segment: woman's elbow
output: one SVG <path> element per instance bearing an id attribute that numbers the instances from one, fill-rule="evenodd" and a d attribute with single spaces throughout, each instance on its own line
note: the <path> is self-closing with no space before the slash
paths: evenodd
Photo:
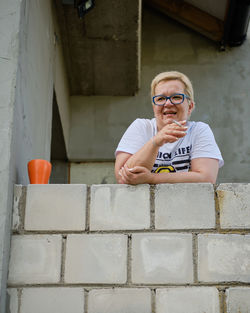
<path id="1" fill-rule="evenodd" d="M 202 176 L 202 181 L 200 182 L 215 184 L 217 179 L 217 172 L 216 174 L 214 173 L 203 173 Z"/>
<path id="2" fill-rule="evenodd" d="M 216 182 L 216 178 L 210 177 L 209 177 L 206 182 L 208 183 L 215 184 Z"/>

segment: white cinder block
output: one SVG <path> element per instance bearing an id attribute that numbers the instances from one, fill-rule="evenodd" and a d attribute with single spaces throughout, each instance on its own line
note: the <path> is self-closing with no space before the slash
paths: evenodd
<path id="1" fill-rule="evenodd" d="M 250 184 L 220 184 L 217 190 L 220 212 L 220 222 L 221 228 L 250 228 Z"/>
<path id="2" fill-rule="evenodd" d="M 8 290 L 7 288 L 7 293 L 9 297 L 9 308 L 8 306 L 9 312 L 7 309 L 7 312 L 12 313 L 18 313 L 18 290 L 14 288 L 9 288 Z"/>
<path id="3" fill-rule="evenodd" d="M 89 292 L 88 313 L 118 313 L 151 313 L 151 291 L 147 288 L 123 288 L 113 288 L 111 289 L 94 289 Z"/>
<path id="4" fill-rule="evenodd" d="M 250 235 L 222 234 L 206 234 L 198 236 L 198 280 L 204 282 L 220 282 L 229 281 L 250 282 Z"/>
<path id="5" fill-rule="evenodd" d="M 27 190 L 27 195 L 25 215 L 25 230 L 85 230 L 86 199 L 87 187 L 86 185 L 72 185 L 68 184 L 60 185 L 55 185 L 50 184 L 46 185 L 28 185 Z"/>
<path id="6" fill-rule="evenodd" d="M 133 283 L 150 283 L 154 284 L 161 283 L 188 283 L 193 282 L 192 244 L 192 234 L 170 234 L 162 233 L 148 234 L 132 234 L 132 279 Z"/>
<path id="7" fill-rule="evenodd" d="M 126 283 L 127 267 L 127 236 L 115 234 L 94 234 L 92 235 L 84 234 L 82 235 L 69 235 L 67 239 L 66 250 L 65 273 L 65 283 Z"/>
<path id="8" fill-rule="evenodd" d="M 130 186 L 124 185 L 94 185 L 91 189 L 90 221 L 90 230 L 112 230 L 135 229 L 144 229 L 150 227 L 150 196 L 149 185 Z"/>
<path id="9" fill-rule="evenodd" d="M 61 248 L 62 240 L 60 235 L 28 235 L 16 236 L 12 236 L 11 249 L 11 253 L 9 269 L 9 283 L 12 284 L 49 283 L 57 283 L 60 279 L 61 257 Z"/>
<path id="10" fill-rule="evenodd" d="M 50 288 L 40 288 L 24 288 L 22 292 L 21 301 L 21 306 L 20 313 L 68 313 L 84 313 L 84 292 L 83 288 L 70 288 L 66 287 Z"/>
<path id="11" fill-rule="evenodd" d="M 248 287 L 237 287 L 233 288 L 230 288 L 226 290 L 226 296 L 227 312 L 230 313 L 246 313 L 250 312 L 250 288 Z"/>
<path id="12" fill-rule="evenodd" d="M 156 313 L 200 313 L 204 312 L 209 313 L 220 313 L 219 297 L 218 290 L 214 287 L 180 287 L 176 288 L 171 288 L 157 289 L 156 296 Z"/>
<path id="13" fill-rule="evenodd" d="M 155 192 L 155 213 L 156 229 L 200 229 L 215 228 L 215 214 L 214 191 L 212 184 L 205 183 L 201 184 L 166 184 L 158 185 Z"/>

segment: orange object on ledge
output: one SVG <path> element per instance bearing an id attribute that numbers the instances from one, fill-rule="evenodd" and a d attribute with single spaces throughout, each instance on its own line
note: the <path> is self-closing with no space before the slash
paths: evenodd
<path id="1" fill-rule="evenodd" d="M 35 159 L 30 161 L 29 161 L 27 165 L 28 169 L 28 173 L 30 182 L 30 184 L 48 184 L 51 172 L 52 166 L 50 162 L 46 160 L 40 159 Z"/>

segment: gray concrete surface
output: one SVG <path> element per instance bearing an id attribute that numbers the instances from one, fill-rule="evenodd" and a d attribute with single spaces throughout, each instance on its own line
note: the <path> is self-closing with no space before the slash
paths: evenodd
<path id="1" fill-rule="evenodd" d="M 17 182 L 24 184 L 28 184 L 27 163 L 29 160 L 38 158 L 50 160 L 50 151 L 52 112 L 53 86 L 53 66 L 54 32 L 52 20 L 52 12 L 49 0 L 44 1 L 42 7 L 38 0 L 33 1 L 27 0 L 23 2 L 23 7 L 20 30 L 20 51 L 18 65 L 16 97 L 15 130 L 15 151 L 17 163 L 16 170 Z"/>
<path id="2" fill-rule="evenodd" d="M 59 24 L 61 28 L 61 36 L 67 68 L 69 74 L 70 90 L 71 95 L 134 95 L 137 91 L 139 87 L 140 73 L 140 46 L 141 0 L 135 0 L 131 1 L 123 0 L 118 0 L 114 1 L 106 0 L 96 1 L 93 9 L 88 12 L 82 19 L 79 19 L 77 12 L 73 5 L 63 5 L 61 0 L 56 0 L 54 3 L 56 7 L 56 12 L 59 18 Z"/>
<path id="3" fill-rule="evenodd" d="M 86 184 L 90 185 L 95 184 L 115 184 L 116 182 L 114 171 L 114 162 L 89 162 L 77 163 L 71 162 L 70 165 L 70 170 L 69 174 L 70 178 L 70 183 L 73 184 L 78 184 L 78 183 L 82 184 Z"/>
<path id="4" fill-rule="evenodd" d="M 123 133 L 131 122 L 138 117 L 150 118 L 153 116 L 150 97 L 150 84 L 153 77 L 159 72 L 176 69 L 187 74 L 193 82 L 195 92 L 196 108 L 192 115 L 191 120 L 207 122 L 211 127 L 226 163 L 219 173 L 218 182 L 249 182 L 249 164 L 250 142 L 249 138 L 250 128 L 249 118 L 250 114 L 249 100 L 250 96 L 249 84 L 250 64 L 249 60 L 250 36 L 249 32 L 246 40 L 242 46 L 228 49 L 221 53 L 218 46 L 204 37 L 156 12 L 143 9 L 142 32 L 141 62 L 142 66 L 141 79 L 141 88 L 135 97 L 109 97 L 99 96 L 81 97 L 77 96 L 70 98 L 72 109 L 71 130 L 69 152 L 69 160 L 114 160 L 114 151 Z"/>
<path id="5" fill-rule="evenodd" d="M 6 285 L 8 270 L 9 253 L 10 243 L 10 230 L 13 195 L 14 170 L 13 139 L 13 122 L 14 116 L 15 94 L 17 66 L 18 48 L 19 43 L 18 38 L 21 2 L 16 0 L 10 1 L 1 1 L 0 6 L 0 35 L 1 39 L 0 52 L 0 135 L 0 153 L 1 157 L 0 168 L 0 247 L 0 311 L 5 313 L 6 293 Z"/>

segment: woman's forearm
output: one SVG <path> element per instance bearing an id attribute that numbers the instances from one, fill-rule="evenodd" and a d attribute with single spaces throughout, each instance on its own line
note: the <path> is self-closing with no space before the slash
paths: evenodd
<path id="1" fill-rule="evenodd" d="M 150 181 L 151 184 L 172 183 L 197 183 L 208 182 L 213 184 L 216 182 L 216 178 L 214 181 L 214 178 L 204 174 L 190 171 L 190 172 L 167 173 L 152 173 L 152 175 Z"/>
<path id="2" fill-rule="evenodd" d="M 156 145 L 153 141 L 153 139 L 150 139 L 144 146 L 129 158 L 126 162 L 128 168 L 132 168 L 136 166 L 142 166 L 150 170 L 151 171 L 155 162 L 156 156 L 157 158 L 158 151 L 160 147 Z"/>
<path id="3" fill-rule="evenodd" d="M 191 171 L 187 172 L 162 173 L 151 173 L 150 179 L 152 184 L 169 183 L 198 183 L 207 182 L 215 184 L 217 178 L 219 167 L 219 163 L 217 159 L 205 158 L 198 158 L 191 161 Z"/>

